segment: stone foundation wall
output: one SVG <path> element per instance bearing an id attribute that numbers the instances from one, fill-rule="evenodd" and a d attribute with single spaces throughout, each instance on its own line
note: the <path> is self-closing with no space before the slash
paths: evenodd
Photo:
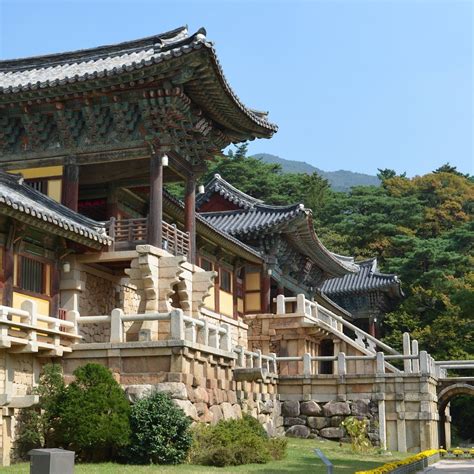
<path id="1" fill-rule="evenodd" d="M 330 401 L 323 404 L 313 400 L 307 401 L 286 401 L 282 403 L 281 411 L 283 416 L 283 422 L 286 436 L 304 438 L 313 438 L 318 439 L 322 438 L 339 441 L 350 441 L 345 430 L 341 425 L 344 420 L 352 415 L 360 419 L 367 419 L 369 423 L 368 435 L 374 445 L 379 445 L 378 422 L 378 405 L 376 401 L 365 399 L 360 399 L 352 402 Z"/>

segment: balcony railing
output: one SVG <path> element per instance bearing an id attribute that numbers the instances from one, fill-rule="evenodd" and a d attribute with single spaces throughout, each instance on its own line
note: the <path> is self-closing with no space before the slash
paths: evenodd
<path id="1" fill-rule="evenodd" d="M 107 226 L 109 236 L 114 239 L 113 250 L 127 250 L 134 249 L 136 245 L 147 244 L 148 224 L 148 218 L 119 219 L 111 218 Z M 162 248 L 175 255 L 182 255 L 187 256 L 189 253 L 189 234 L 180 230 L 175 226 L 162 221 Z"/>

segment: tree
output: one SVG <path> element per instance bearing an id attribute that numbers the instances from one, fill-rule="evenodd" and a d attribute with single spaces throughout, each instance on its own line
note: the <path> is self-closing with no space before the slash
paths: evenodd
<path id="1" fill-rule="evenodd" d="M 66 388 L 59 411 L 58 438 L 62 441 L 62 445 L 75 451 L 81 460 L 88 461 L 108 460 L 114 457 L 119 449 L 128 443 L 130 434 L 129 417 L 130 408 L 124 392 L 118 383 L 114 379 L 110 370 L 100 365 L 91 363 L 74 370 L 75 380 Z"/>

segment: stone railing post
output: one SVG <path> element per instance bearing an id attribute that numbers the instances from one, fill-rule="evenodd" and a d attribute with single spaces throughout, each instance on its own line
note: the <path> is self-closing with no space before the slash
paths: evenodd
<path id="1" fill-rule="evenodd" d="M 220 349 L 229 352 L 231 351 L 231 329 L 229 324 L 228 323 L 224 323 L 220 326 L 225 330 L 225 334 L 221 335 L 220 342 Z"/>
<path id="2" fill-rule="evenodd" d="M 1 308 L 0 311 L 0 347 L 10 347 L 11 343 L 11 341 L 9 341 L 8 328 L 8 324 L 1 324 L 2 322 L 6 322 L 10 320 L 8 320 L 8 316 L 9 312 L 6 308 Z"/>
<path id="3" fill-rule="evenodd" d="M 310 353 L 305 353 L 303 356 L 303 373 L 305 377 L 310 377 L 312 374 L 312 357 Z"/>
<path id="4" fill-rule="evenodd" d="M 189 341 L 193 343 L 196 342 L 196 325 L 194 321 L 186 321 L 184 324 L 185 329 L 184 330 L 185 336 L 185 340 Z"/>
<path id="5" fill-rule="evenodd" d="M 412 371 L 415 373 L 419 373 L 420 368 L 419 365 L 419 361 L 418 357 L 419 353 L 418 341 L 416 340 L 412 340 L 411 345 L 411 353 L 412 355 L 417 357 L 416 359 L 412 359 Z"/>
<path id="6" fill-rule="evenodd" d="M 376 355 L 376 374 L 384 374 L 385 372 L 385 357 L 383 352 L 377 352 Z"/>
<path id="7" fill-rule="evenodd" d="M 202 345 L 207 346 L 209 345 L 209 327 L 208 322 L 207 320 L 203 320 L 204 325 L 203 326 L 199 328 L 197 336 L 197 342 Z"/>
<path id="8" fill-rule="evenodd" d="M 403 333 L 403 355 L 406 356 L 410 356 L 411 354 L 411 350 L 410 335 L 408 332 L 404 332 L 406 333 Z M 407 373 L 411 373 L 412 364 L 410 359 L 404 359 L 404 372 Z"/>
<path id="9" fill-rule="evenodd" d="M 343 352 L 339 352 L 337 358 L 337 371 L 338 375 L 342 376 L 346 375 L 347 371 L 347 366 L 345 353 Z"/>
<path id="10" fill-rule="evenodd" d="M 25 311 L 29 313 L 29 318 L 28 323 L 32 326 L 37 327 L 37 306 L 36 302 L 29 300 L 24 300 L 21 305 L 21 310 Z M 36 329 L 28 330 L 28 340 L 37 342 L 37 333 Z M 59 345 L 58 343 L 54 345 Z"/>
<path id="11" fill-rule="evenodd" d="M 175 309 L 170 312 L 170 333 L 172 339 L 183 340 L 185 339 L 183 312 L 181 309 Z"/>
<path id="12" fill-rule="evenodd" d="M 276 314 L 278 315 L 282 315 L 286 314 L 285 296 L 281 294 L 276 296 Z"/>
<path id="13" fill-rule="evenodd" d="M 76 335 L 80 334 L 79 333 L 79 323 L 78 323 L 80 315 L 78 311 L 74 310 L 70 310 L 66 312 L 66 321 L 72 322 L 74 325 L 74 327 L 70 329 L 71 334 Z"/>
<path id="14" fill-rule="evenodd" d="M 237 367 L 241 368 L 245 368 L 245 358 L 244 349 L 242 346 L 238 346 L 236 347 L 237 351 Z"/>
<path id="15" fill-rule="evenodd" d="M 119 343 L 124 342 L 123 327 L 123 323 L 122 319 L 124 315 L 123 309 L 116 308 L 111 311 L 110 335 L 110 343 Z"/>
<path id="16" fill-rule="evenodd" d="M 219 334 L 217 328 L 211 327 L 213 328 L 209 328 L 209 332 L 208 341 L 210 347 L 217 348 L 219 347 Z"/>
<path id="17" fill-rule="evenodd" d="M 269 355 L 272 359 L 272 364 L 273 368 L 272 369 L 272 373 L 277 374 L 278 372 L 276 356 L 276 353 L 270 353 Z"/>
<path id="18" fill-rule="evenodd" d="M 262 353 L 260 349 L 258 349 L 255 351 L 257 355 L 256 358 L 255 362 L 254 367 L 258 368 L 262 368 Z"/>
<path id="19" fill-rule="evenodd" d="M 422 375 L 429 375 L 430 373 L 430 369 L 429 356 L 427 352 L 428 351 L 420 351 L 419 356 L 420 371 Z"/>
<path id="20" fill-rule="evenodd" d="M 306 313 L 306 299 L 304 294 L 298 294 L 296 297 L 296 311 L 298 314 L 302 314 L 305 315 Z"/>

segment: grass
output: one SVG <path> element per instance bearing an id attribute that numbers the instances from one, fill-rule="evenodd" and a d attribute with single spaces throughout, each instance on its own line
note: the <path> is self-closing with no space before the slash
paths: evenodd
<path id="1" fill-rule="evenodd" d="M 314 452 L 315 448 L 320 448 L 323 452 L 334 465 L 334 474 L 351 474 L 358 470 L 367 470 L 381 465 L 392 460 L 399 459 L 407 455 L 400 453 L 393 453 L 393 456 L 381 455 L 374 452 L 370 454 L 356 454 L 352 452 L 350 446 L 345 443 L 341 448 L 337 442 L 324 441 L 289 439 L 288 454 L 284 460 L 271 462 L 267 464 L 254 464 L 236 467 L 220 468 L 182 464 L 177 466 L 128 466 L 111 463 L 93 464 L 78 464 L 75 468 L 75 474 L 110 474 L 175 473 L 202 473 L 213 472 L 222 474 L 255 472 L 265 474 L 301 473 L 326 474 L 326 469 Z M 29 463 L 21 463 L 6 467 L 0 467 L 0 474 L 29 474 Z"/>

